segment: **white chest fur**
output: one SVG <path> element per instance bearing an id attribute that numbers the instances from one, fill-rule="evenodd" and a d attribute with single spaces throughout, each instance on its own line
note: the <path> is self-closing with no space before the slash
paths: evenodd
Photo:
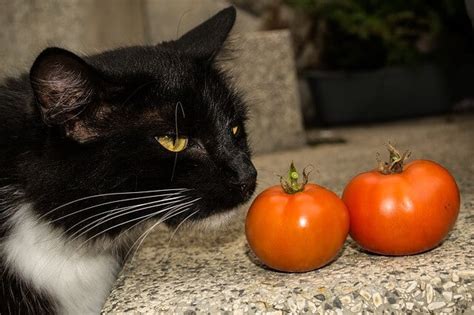
<path id="1" fill-rule="evenodd" d="M 109 252 L 98 255 L 88 255 L 82 251 L 78 252 L 74 246 L 68 245 L 58 232 L 53 230 L 46 224 L 38 222 L 31 212 L 30 205 L 25 204 L 14 214 L 10 222 L 12 226 L 11 232 L 4 242 L 1 249 L 7 259 L 8 266 L 24 279 L 31 282 L 37 289 L 47 292 L 57 301 L 60 308 L 60 312 L 66 314 L 98 314 L 106 298 L 119 270 L 119 264 L 116 258 Z"/>

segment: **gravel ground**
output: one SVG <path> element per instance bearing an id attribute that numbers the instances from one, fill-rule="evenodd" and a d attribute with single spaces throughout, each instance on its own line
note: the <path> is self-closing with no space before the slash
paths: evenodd
<path id="1" fill-rule="evenodd" d="M 246 313 L 320 313 L 335 314 L 370 313 L 404 314 L 409 313 L 474 313 L 473 295 L 474 290 L 474 115 L 418 120 L 380 125 L 334 129 L 324 133 L 314 131 L 307 136 L 316 144 L 321 138 L 341 140 L 331 144 L 320 144 L 294 151 L 281 152 L 255 157 L 255 163 L 259 171 L 259 187 L 262 189 L 277 182 L 276 174 L 284 173 L 291 159 L 299 166 L 311 164 L 316 168 L 311 179 L 339 193 L 353 175 L 375 167 L 374 152 L 383 152 L 383 143 L 391 139 L 400 148 L 413 150 L 412 159 L 424 158 L 438 161 L 453 173 L 461 189 L 461 212 L 455 227 L 442 245 L 424 254 L 402 257 L 388 257 L 369 254 L 360 250 L 352 240 L 348 239 L 338 259 L 329 265 L 316 271 L 300 274 L 281 273 L 266 269 L 252 254 L 247 245 L 243 231 L 245 206 L 232 224 L 212 233 L 184 228 L 170 241 L 171 233 L 162 228 L 152 233 L 131 261 L 127 263 L 103 309 L 103 313 L 132 312 L 215 313 L 219 312 Z"/>

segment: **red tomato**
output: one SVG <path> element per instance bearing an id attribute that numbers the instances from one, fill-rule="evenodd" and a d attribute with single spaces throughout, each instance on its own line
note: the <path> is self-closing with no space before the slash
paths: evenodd
<path id="1" fill-rule="evenodd" d="M 303 272 L 313 270 L 325 265 L 335 258 L 343 245 L 349 230 L 349 215 L 346 207 L 340 198 L 332 192 L 320 186 L 314 184 L 292 185 L 288 184 L 281 186 L 274 186 L 265 190 L 255 199 L 248 212 L 246 222 L 246 235 L 250 247 L 258 258 L 266 265 L 276 270 L 290 272 Z M 299 191 L 291 191 L 292 187 Z"/>
<path id="2" fill-rule="evenodd" d="M 349 210 L 351 223 L 350 230 L 351 237 L 362 247 L 371 252 L 388 255 L 407 255 L 419 253 L 435 248 L 444 239 L 455 223 L 459 212 L 460 200 L 459 190 L 453 177 L 446 169 L 434 162 L 426 160 L 417 160 L 403 166 L 404 158 L 391 146 L 391 164 L 385 163 L 381 170 L 375 170 L 361 174 L 352 179 L 345 189 L 343 199 Z"/>

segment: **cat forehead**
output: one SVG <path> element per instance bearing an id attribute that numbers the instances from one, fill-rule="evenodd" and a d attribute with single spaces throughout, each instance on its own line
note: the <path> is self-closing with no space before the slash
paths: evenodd
<path id="1" fill-rule="evenodd" d="M 179 79 L 186 80 L 192 79 L 193 75 L 203 71 L 197 62 L 182 52 L 171 47 L 167 48 L 159 46 L 134 46 L 107 51 L 90 57 L 87 60 L 90 64 L 110 76 L 123 78 L 129 76 L 142 76 L 146 75 L 151 78 L 175 81 Z"/>
<path id="2" fill-rule="evenodd" d="M 146 122 L 159 122 L 174 125 L 178 121 L 189 125 L 204 124 L 225 125 L 230 121 L 242 118 L 241 116 L 232 103 L 222 103 L 218 104 L 213 102 L 197 101 L 194 102 L 190 99 L 186 100 L 179 100 L 172 102 L 152 102 L 144 105 L 139 113 L 140 119 Z"/>
<path id="3" fill-rule="evenodd" d="M 172 48 L 160 48 L 160 46 L 149 47 L 137 46 L 112 50 L 89 58 L 88 62 L 118 84 L 131 88 L 146 86 L 145 91 L 154 88 L 159 95 L 174 96 L 184 93 L 191 94 L 202 93 L 203 97 L 212 98 L 219 97 L 227 93 L 228 85 L 227 79 L 212 62 L 206 63 L 195 59 L 178 50 Z"/>
<path id="4" fill-rule="evenodd" d="M 88 61 L 94 66 L 126 86 L 129 94 L 134 94 L 135 103 L 143 108 L 142 114 L 144 121 L 173 121 L 177 112 L 181 111 L 190 119 L 198 119 L 202 121 L 211 120 L 217 123 L 244 116 L 245 109 L 238 95 L 229 88 L 228 78 L 211 64 L 203 64 L 184 54 L 165 44 L 151 47 L 142 46 L 123 48 L 103 53 L 92 57 Z M 128 94 L 122 96 L 128 98 Z"/>

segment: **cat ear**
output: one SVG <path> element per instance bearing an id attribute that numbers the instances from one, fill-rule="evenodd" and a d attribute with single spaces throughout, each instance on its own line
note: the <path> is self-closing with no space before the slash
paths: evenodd
<path id="1" fill-rule="evenodd" d="M 82 59 L 73 53 L 63 49 L 57 48 L 48 48 L 41 53 L 35 61 L 30 71 L 30 79 L 36 101 L 39 106 L 44 122 L 49 125 L 64 125 L 67 135 L 81 142 L 85 142 L 94 136 L 93 132 L 79 117 L 89 104 L 98 103 L 98 89 L 100 82 L 99 77 L 95 70 Z"/>
<path id="2" fill-rule="evenodd" d="M 98 80 L 94 72 L 93 68 L 88 65 L 78 56 L 66 50 L 58 48 L 48 48 L 41 53 L 35 61 L 30 71 L 30 79 L 35 96 L 37 102 L 40 106 L 44 121 L 49 124 L 61 124 L 71 119 L 76 116 L 89 104 L 93 103 L 96 99 L 96 84 Z"/>
<path id="3" fill-rule="evenodd" d="M 222 47 L 235 22 L 236 16 L 236 11 L 234 7 L 231 6 L 222 10 L 206 21 L 184 34 L 181 38 L 176 41 L 178 48 L 199 59 L 205 59 L 210 60 L 215 57 Z"/>

